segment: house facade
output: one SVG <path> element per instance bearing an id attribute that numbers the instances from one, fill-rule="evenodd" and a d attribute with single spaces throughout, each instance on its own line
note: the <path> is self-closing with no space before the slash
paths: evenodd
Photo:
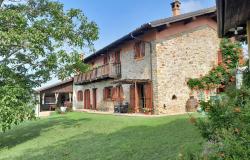
<path id="1" fill-rule="evenodd" d="M 218 52 L 220 40 L 217 36 L 216 8 L 210 8 L 190 13 L 180 14 L 180 2 L 177 0 L 171 4 L 173 12 L 173 17 L 154 21 L 143 25 L 130 33 L 119 39 L 93 54 L 85 58 L 84 62 L 92 66 L 91 71 L 74 76 L 73 95 L 73 109 L 86 109 L 113 112 L 115 105 L 122 104 L 127 104 L 132 112 L 136 113 L 148 111 L 157 114 L 161 114 L 182 113 L 186 111 L 186 103 L 190 96 L 190 92 L 198 98 L 200 93 L 194 93 L 187 87 L 187 80 L 190 78 L 197 78 L 208 73 L 214 66 L 218 65 Z M 211 91 L 200 91 L 209 95 Z"/>

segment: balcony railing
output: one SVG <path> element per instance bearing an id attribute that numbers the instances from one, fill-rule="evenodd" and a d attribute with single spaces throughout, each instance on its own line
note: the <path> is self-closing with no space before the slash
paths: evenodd
<path id="1" fill-rule="evenodd" d="M 74 83 L 79 84 L 87 83 L 103 79 L 108 78 L 117 78 L 121 76 L 121 64 L 119 63 L 108 63 L 110 64 L 106 64 L 93 69 L 85 73 L 82 73 L 74 77 Z"/>

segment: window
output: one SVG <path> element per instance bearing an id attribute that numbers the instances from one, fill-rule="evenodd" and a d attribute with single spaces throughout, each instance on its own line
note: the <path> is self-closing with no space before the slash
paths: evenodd
<path id="1" fill-rule="evenodd" d="M 56 100 L 55 101 L 55 97 L 51 96 L 49 96 L 47 97 L 46 95 L 45 100 L 45 104 L 55 104 Z"/>
<path id="2" fill-rule="evenodd" d="M 120 51 L 121 50 L 115 52 L 115 62 L 116 64 L 121 62 L 120 57 Z"/>
<path id="3" fill-rule="evenodd" d="M 136 59 L 141 58 L 145 56 L 145 43 L 141 41 L 137 42 L 134 44 L 134 54 L 135 52 L 134 58 Z"/>
<path id="4" fill-rule="evenodd" d="M 105 87 L 103 91 L 103 99 L 106 100 L 111 100 L 112 98 L 112 88 L 114 87 Z"/>
<path id="5" fill-rule="evenodd" d="M 83 101 L 83 92 L 82 91 L 78 91 L 77 94 L 77 101 Z"/>
<path id="6" fill-rule="evenodd" d="M 109 57 L 107 56 L 105 56 L 103 60 L 104 65 L 106 65 L 110 62 L 107 61 L 109 61 Z"/>

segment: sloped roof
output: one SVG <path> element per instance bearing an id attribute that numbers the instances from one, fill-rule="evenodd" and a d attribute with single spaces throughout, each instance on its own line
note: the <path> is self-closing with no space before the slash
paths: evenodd
<path id="1" fill-rule="evenodd" d="M 193 12 L 188 13 L 163 19 L 156 20 L 148 23 L 143 24 L 143 25 L 124 36 L 108 45 L 103 48 L 99 50 L 93 54 L 85 58 L 84 61 L 86 62 L 97 56 L 101 55 L 99 54 L 104 54 L 108 52 L 106 51 L 113 49 L 117 46 L 126 41 L 132 40 L 134 39 L 133 36 L 135 37 L 143 34 L 146 32 L 155 28 L 161 27 L 165 25 L 169 25 L 170 24 L 179 22 L 184 21 L 190 18 L 195 17 L 201 16 L 209 14 L 215 14 L 216 12 L 216 7 L 210 7 L 212 8 L 208 8 L 200 10 Z"/>
<path id="2" fill-rule="evenodd" d="M 35 92 L 41 92 L 45 90 L 46 90 L 59 86 L 67 83 L 72 82 L 73 85 L 73 80 L 75 79 L 71 78 L 57 83 L 55 83 L 51 85 L 46 86 L 35 90 L 37 91 Z"/>

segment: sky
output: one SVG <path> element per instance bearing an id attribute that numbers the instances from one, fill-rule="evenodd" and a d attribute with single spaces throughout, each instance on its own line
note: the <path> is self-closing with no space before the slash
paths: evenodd
<path id="1" fill-rule="evenodd" d="M 102 48 L 125 35 L 135 29 L 139 27 L 143 24 L 150 22 L 154 20 L 165 18 L 172 16 L 172 12 L 170 4 L 173 0 L 56 0 L 64 4 L 65 9 L 76 8 L 81 9 L 90 21 L 95 21 L 99 28 L 99 39 L 94 43 L 96 51 Z M 215 6 L 215 0 L 181 0 L 181 13 L 185 13 L 201 9 L 210 7 Z M 50 85 L 58 81 L 55 77 L 52 80 L 42 86 Z M 86 56 L 90 54 L 85 52 Z"/>

